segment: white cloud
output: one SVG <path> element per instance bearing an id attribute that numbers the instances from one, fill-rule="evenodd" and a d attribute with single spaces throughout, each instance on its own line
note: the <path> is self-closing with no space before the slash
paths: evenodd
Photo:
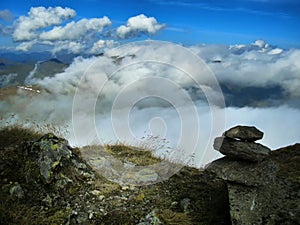
<path id="1" fill-rule="evenodd" d="M 22 51 L 26 52 L 32 48 L 34 44 L 35 45 L 37 43 L 34 39 L 33 41 L 23 42 L 19 45 L 16 47 L 17 52 L 18 51 Z"/>
<path id="2" fill-rule="evenodd" d="M 219 81 L 223 83 L 234 84 L 241 88 L 242 87 L 262 87 L 279 86 L 284 90 L 289 97 L 293 97 L 300 98 L 300 63 L 300 49 L 293 49 L 285 50 L 273 47 L 263 41 L 257 41 L 249 45 L 237 45 L 233 46 L 217 45 L 204 45 L 192 46 L 190 49 L 206 61 L 214 72 Z M 220 60 L 222 63 L 213 63 L 214 60 Z"/>
<path id="3" fill-rule="evenodd" d="M 152 35 L 163 28 L 164 28 L 164 25 L 157 22 L 157 20 L 153 17 L 148 17 L 143 14 L 133 17 L 129 18 L 126 25 L 123 25 L 118 28 L 117 29 L 117 35 L 121 38 L 126 38 L 134 36 L 138 36 L 140 34 L 148 34 Z"/>
<path id="4" fill-rule="evenodd" d="M 67 8 L 57 7 L 53 8 L 51 7 L 47 8 L 43 7 L 32 7 L 29 12 L 27 16 L 22 16 L 17 19 L 14 25 L 15 28 L 13 33 L 13 37 L 14 41 L 30 41 L 34 39 L 38 38 L 38 30 L 40 29 L 49 27 L 60 24 L 66 20 L 75 17 L 76 13 L 73 9 Z"/>
<path id="5" fill-rule="evenodd" d="M 42 91 L 40 95 L 16 97 L 12 100 L 15 104 L 1 103 L 1 115 L 9 114 L 14 112 L 20 120 L 33 119 L 38 122 L 46 122 L 59 125 L 69 125 L 70 133 L 72 126 L 72 106 L 74 94 L 79 92 L 79 101 L 73 112 L 77 114 L 76 123 L 80 126 L 81 134 L 76 141 L 73 135 L 71 139 L 71 144 L 90 144 L 97 135 L 91 126 L 96 126 L 104 142 L 109 143 L 116 141 L 115 132 L 126 131 L 125 127 L 129 124 L 134 135 L 140 138 L 149 134 L 166 134 L 166 138 L 172 143 L 177 144 L 182 134 L 188 144 L 181 147 L 189 150 L 194 138 L 190 128 L 187 132 L 179 127 L 182 120 L 189 128 L 198 123 L 191 115 L 193 109 L 185 96 L 182 98 L 176 98 L 178 93 L 185 93 L 195 100 L 195 105 L 199 117 L 200 137 L 195 157 L 195 163 L 199 165 L 211 161 L 218 153 L 212 149 L 212 143 L 208 143 L 207 152 L 203 152 L 208 139 L 222 134 L 223 130 L 215 130 L 211 131 L 213 119 L 206 103 L 202 99 L 203 95 L 193 89 L 195 82 L 187 73 L 177 70 L 176 66 L 187 68 L 187 71 L 191 73 L 199 71 L 191 62 L 191 58 L 180 52 L 172 44 L 164 43 L 158 46 L 146 41 L 146 48 L 142 48 L 140 44 L 130 44 L 125 47 L 107 51 L 102 56 L 85 59 L 78 57 L 64 72 L 37 82 Z M 299 67 L 300 50 L 284 50 L 280 54 L 271 55 L 267 53 L 273 49 L 263 52 L 258 49 L 244 49 L 242 53 L 225 46 L 202 46 L 193 46 L 194 51 L 207 61 L 219 79 L 226 82 L 239 84 L 241 88 L 250 84 L 260 86 L 277 83 L 290 92 L 294 91 L 295 97 L 299 92 Z M 256 126 L 266 134 L 261 142 L 273 149 L 300 141 L 299 136 L 300 110 L 286 106 L 284 101 L 280 107 L 256 108 L 244 106 L 240 108 L 226 107 L 226 129 L 238 124 Z M 151 95 L 154 90 L 158 96 L 175 97 L 178 107 L 172 107 L 164 102 L 155 98 L 149 99 L 142 98 L 135 105 L 132 99 Z M 179 85 L 168 88 L 161 82 L 166 79 Z M 153 76 L 162 78 L 160 82 L 152 83 L 145 79 Z M 222 63 L 211 63 L 210 58 L 220 57 Z M 112 108 L 118 98 L 122 100 L 115 109 L 114 114 Z M 120 128 L 115 130 L 111 123 L 112 117 Z M 98 40 L 99 48 L 106 44 L 104 40 Z M 155 62 L 148 62 L 142 61 L 149 57 L 153 58 Z M 172 65 L 159 63 L 169 59 Z M 86 118 L 91 118 L 92 124 L 86 123 Z M 157 117 L 163 119 L 165 123 L 160 123 Z M 219 113 L 223 113 L 219 108 L 214 107 Z M 179 117 L 178 112 L 184 112 Z M 125 113 L 132 109 L 129 114 Z"/>
<path id="6" fill-rule="evenodd" d="M 104 16 L 106 17 L 101 18 L 83 19 L 77 22 L 72 21 L 64 26 L 57 26 L 53 28 L 53 29 L 49 31 L 45 31 L 40 34 L 40 39 L 45 40 L 53 41 L 64 40 L 71 40 L 86 39 L 86 35 L 90 35 L 90 32 L 96 33 L 100 33 L 103 31 L 104 27 L 111 25 L 111 22 L 108 17 Z"/>
<path id="7" fill-rule="evenodd" d="M 96 54 L 102 51 L 103 48 L 112 47 L 117 41 L 110 38 L 130 38 L 142 34 L 154 34 L 165 26 L 157 22 L 157 20 L 153 17 L 147 17 L 143 14 L 128 19 L 126 26 L 122 26 L 116 29 L 115 28 L 109 29 L 108 27 L 113 24 L 107 16 L 100 18 L 84 18 L 78 21 L 75 20 L 76 13 L 73 9 L 58 7 L 53 8 L 37 7 L 32 7 L 26 16 L 20 16 L 14 23 L 12 33 L 13 41 L 21 43 L 17 46 L 16 50 L 21 51 L 28 51 L 35 45 L 39 45 L 39 44 L 51 46 L 54 53 L 65 50 L 75 53 L 85 53 Z M 0 32 L 4 31 L 0 24 Z M 8 12 L 3 12 L 3 18 Z M 71 19 L 73 21 L 66 22 Z M 103 29 L 107 28 L 107 32 Z M 1 18 L 1 11 L 0 12 L 0 20 Z"/>
<path id="8" fill-rule="evenodd" d="M 85 49 L 85 47 L 82 43 L 74 41 L 69 41 L 70 40 L 66 41 L 60 41 L 55 43 L 53 49 L 52 48 L 52 53 L 55 53 L 63 51 L 67 51 L 69 53 L 73 53 L 77 54 L 81 52 Z"/>
<path id="9" fill-rule="evenodd" d="M 94 43 L 92 49 L 91 47 L 90 53 L 95 54 L 103 52 L 104 49 L 107 48 L 111 48 L 117 43 L 113 40 L 98 40 L 98 41 Z"/>

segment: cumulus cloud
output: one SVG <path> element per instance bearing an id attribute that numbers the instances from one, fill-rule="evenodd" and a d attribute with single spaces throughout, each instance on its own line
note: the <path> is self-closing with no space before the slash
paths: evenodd
<path id="1" fill-rule="evenodd" d="M 53 28 L 53 29 L 49 31 L 45 31 L 40 34 L 40 39 L 45 40 L 51 41 L 72 40 L 85 39 L 87 35 L 91 32 L 101 33 L 104 28 L 105 27 L 111 25 L 111 22 L 108 17 L 104 16 L 106 17 L 101 18 L 85 19 L 83 19 L 77 22 L 72 21 L 64 26 L 57 26 Z"/>
<path id="2" fill-rule="evenodd" d="M 92 49 L 91 47 L 90 53 L 95 54 L 100 53 L 102 52 L 104 48 L 111 48 L 117 43 L 113 40 L 98 40 L 98 41 L 94 43 Z"/>
<path id="3" fill-rule="evenodd" d="M 75 17 L 76 13 L 73 9 L 67 8 L 57 7 L 53 8 L 51 7 L 47 8 L 43 7 L 32 7 L 28 13 L 28 16 L 22 16 L 17 19 L 14 25 L 15 28 L 13 33 L 13 37 L 14 41 L 30 41 L 39 37 L 38 30 L 40 29 L 49 27 L 60 24 L 68 19 Z"/>
<path id="4" fill-rule="evenodd" d="M 76 22 L 74 21 L 64 24 L 67 20 L 75 18 L 76 13 L 73 9 L 58 7 L 53 8 L 51 7 L 47 8 L 43 7 L 32 7 L 26 16 L 22 16 L 17 19 L 14 24 L 14 29 L 12 33 L 13 40 L 20 43 L 16 48 L 16 50 L 23 51 L 27 51 L 37 44 L 47 45 L 52 47 L 52 52 L 56 53 L 60 51 L 65 51 L 73 53 L 83 53 L 96 51 L 96 47 L 98 46 L 98 51 L 100 45 L 95 43 L 97 39 L 101 36 L 104 28 L 111 25 L 111 22 L 109 18 L 105 16 L 101 18 L 82 19 Z M 109 43 L 109 40 L 105 40 Z"/>
<path id="5" fill-rule="evenodd" d="M 13 14 L 8 10 L 0 10 L 0 20 L 11 21 L 13 18 Z"/>
<path id="6" fill-rule="evenodd" d="M 148 34 L 152 35 L 163 28 L 166 25 L 158 23 L 156 19 L 153 17 L 148 17 L 143 14 L 140 14 L 140 15 L 129 18 L 126 25 L 123 25 L 117 28 L 117 35 L 121 38 L 125 38 L 134 36 L 138 36 L 140 34 Z"/>
<path id="7" fill-rule="evenodd" d="M 52 47 L 52 52 L 55 53 L 59 51 L 66 51 L 74 53 L 86 53 L 95 54 L 103 52 L 104 48 L 110 47 L 117 43 L 117 39 L 131 38 L 143 34 L 148 34 L 152 35 L 163 28 L 165 26 L 159 23 L 154 17 L 147 17 L 142 14 L 128 19 L 127 24 L 116 28 L 109 28 L 112 24 L 111 20 L 106 15 L 101 18 L 84 18 L 78 21 L 75 20 L 76 13 L 75 10 L 69 8 L 55 7 L 51 7 L 47 8 L 43 7 L 32 7 L 26 16 L 20 16 L 14 23 L 12 33 L 13 41 L 20 43 L 15 50 L 24 51 L 28 51 L 35 45 L 41 44 Z M 3 12 L 3 17 L 5 16 L 5 12 Z M 67 21 L 72 19 L 72 21 Z"/>
<path id="8" fill-rule="evenodd" d="M 69 41 L 62 41 L 56 42 L 52 50 L 52 54 L 53 52 L 54 54 L 58 52 L 64 51 L 64 50 L 68 52 L 69 53 L 73 53 L 77 54 L 81 52 L 85 49 L 85 47 L 82 43 L 75 41 L 71 41 L 67 40 Z"/>

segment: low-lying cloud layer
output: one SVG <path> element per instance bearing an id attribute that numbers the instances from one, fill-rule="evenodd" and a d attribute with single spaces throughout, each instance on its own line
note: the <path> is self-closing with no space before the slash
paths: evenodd
<path id="1" fill-rule="evenodd" d="M 4 118 L 14 113 L 16 118 L 25 123 L 27 119 L 33 119 L 40 123 L 46 123 L 69 126 L 71 145 L 82 145 L 103 142 L 108 143 L 123 141 L 153 146 L 160 153 L 160 149 L 172 149 L 190 157 L 194 164 L 200 166 L 218 156 L 212 148 L 213 139 L 221 134 L 225 129 L 239 124 L 256 126 L 266 133 L 262 142 L 273 149 L 283 146 L 299 142 L 300 124 L 299 90 L 300 86 L 300 50 L 296 49 L 285 50 L 273 47 L 261 41 L 248 45 L 227 46 L 213 45 L 192 46 L 187 49 L 170 43 L 148 41 L 141 43 L 133 43 L 114 49 L 106 50 L 103 56 L 87 58 L 77 57 L 65 71 L 52 78 L 36 79 L 31 80 L 40 88 L 41 93 L 29 94 L 23 90 L 19 90 L 20 95 L 1 102 L 1 113 Z M 220 94 L 220 85 L 225 96 L 226 107 Z M 274 89 L 269 87 L 279 87 Z"/>
<path id="2" fill-rule="evenodd" d="M 225 84 L 227 88 L 241 89 L 247 87 L 252 87 L 264 89 L 264 90 L 277 88 L 281 90 L 280 96 L 274 96 L 278 99 L 272 99 L 274 94 L 275 93 L 263 93 L 263 90 L 258 95 L 267 94 L 267 99 L 271 104 L 271 100 L 277 101 L 281 100 L 280 104 L 289 104 L 288 101 L 300 101 L 300 79 L 299 75 L 300 67 L 300 49 L 288 49 L 286 50 L 271 46 L 263 41 L 259 40 L 249 45 L 238 45 L 232 46 L 208 45 L 196 46 L 189 48 L 194 52 L 206 60 L 215 74 L 221 84 Z M 299 107 L 299 102 L 295 106 L 295 107 Z"/>

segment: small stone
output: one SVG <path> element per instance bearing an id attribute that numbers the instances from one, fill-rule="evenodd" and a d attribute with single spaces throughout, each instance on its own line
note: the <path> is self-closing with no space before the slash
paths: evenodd
<path id="1" fill-rule="evenodd" d="M 124 191 L 129 190 L 129 186 L 122 186 L 121 190 L 122 189 Z"/>
<path id="2" fill-rule="evenodd" d="M 134 185 L 130 185 L 129 188 L 129 190 L 134 191 L 136 188 L 136 186 Z"/>
<path id="3" fill-rule="evenodd" d="M 102 195 L 101 194 L 101 192 L 97 190 L 93 190 L 92 192 L 91 190 L 91 194 L 95 195 L 96 196 Z"/>
<path id="4" fill-rule="evenodd" d="M 106 196 L 102 195 L 102 192 L 98 190 L 94 190 L 89 193 L 93 194 L 95 197 L 96 195 L 101 202 L 105 197 Z"/>
<path id="5" fill-rule="evenodd" d="M 52 199 L 48 194 L 42 201 L 46 206 L 51 207 L 52 207 L 53 203 Z"/>
<path id="6" fill-rule="evenodd" d="M 228 138 L 237 139 L 238 139 L 243 141 L 254 142 L 263 138 L 263 132 L 257 129 L 256 127 L 252 126 L 237 126 L 225 131 L 225 133 L 223 135 Z"/>
<path id="7" fill-rule="evenodd" d="M 185 198 L 181 200 L 180 203 L 180 207 L 182 211 L 182 212 L 187 213 L 191 212 L 190 211 L 191 205 L 191 199 L 187 198 Z"/>
<path id="8" fill-rule="evenodd" d="M 159 210 L 156 209 L 152 210 L 149 214 L 148 213 L 145 217 L 140 223 L 137 224 L 140 225 L 153 225 L 151 224 L 161 225 L 162 223 L 158 217 L 157 215 L 158 213 L 158 211 Z"/>
<path id="9" fill-rule="evenodd" d="M 174 207 L 178 205 L 178 203 L 179 202 L 175 201 L 171 203 L 171 206 L 175 206 Z"/>
<path id="10" fill-rule="evenodd" d="M 98 199 L 101 201 L 106 197 L 104 195 L 100 195 L 99 197 L 98 195 Z"/>
<path id="11" fill-rule="evenodd" d="M 17 183 L 12 187 L 10 189 L 10 194 L 14 197 L 19 198 L 17 199 L 22 199 L 24 196 L 24 192 L 21 186 L 19 186 L 21 185 Z"/>

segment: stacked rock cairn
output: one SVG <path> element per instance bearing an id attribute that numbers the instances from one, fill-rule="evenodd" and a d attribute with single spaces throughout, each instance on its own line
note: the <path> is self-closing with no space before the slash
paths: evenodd
<path id="1" fill-rule="evenodd" d="M 263 138 L 263 132 L 259 130 L 253 126 L 237 126 L 228 130 L 223 133 L 222 137 L 217 137 L 214 142 L 214 149 L 215 149 L 228 157 L 233 158 L 237 160 L 245 160 L 253 162 L 261 162 L 264 158 L 268 156 L 271 150 L 267 147 L 258 143 L 254 142 Z"/>

